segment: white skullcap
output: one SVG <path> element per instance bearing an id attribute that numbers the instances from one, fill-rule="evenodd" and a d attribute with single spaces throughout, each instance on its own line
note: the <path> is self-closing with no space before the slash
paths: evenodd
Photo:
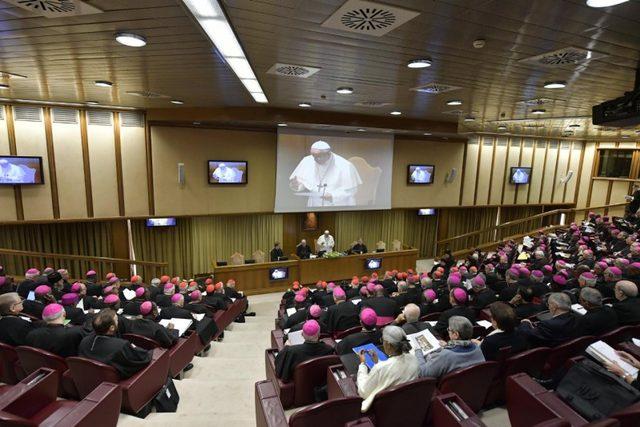
<path id="1" fill-rule="evenodd" d="M 311 149 L 322 150 L 331 150 L 331 148 L 329 144 L 324 141 L 320 140 L 315 142 L 314 142 L 311 147 Z"/>

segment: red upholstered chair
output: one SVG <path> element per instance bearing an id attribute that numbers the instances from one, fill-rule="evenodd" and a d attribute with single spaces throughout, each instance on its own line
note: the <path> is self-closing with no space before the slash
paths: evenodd
<path id="1" fill-rule="evenodd" d="M 439 427 L 459 427 L 463 426 L 474 427 L 483 427 L 485 425 L 480 419 L 462 399 L 454 393 L 449 393 L 435 396 L 432 401 L 431 411 L 432 415 L 433 425 Z M 463 412 L 468 418 L 459 421 L 455 414 L 449 409 L 448 404 L 453 401 Z"/>
<path id="2" fill-rule="evenodd" d="M 152 350 L 155 348 L 159 348 L 162 346 L 158 342 L 150 338 L 141 335 L 130 333 L 121 335 L 123 339 L 127 340 L 136 346 L 148 350 Z"/>
<path id="3" fill-rule="evenodd" d="M 350 376 L 346 371 L 343 365 L 333 365 L 328 367 L 327 372 L 327 392 L 329 400 L 344 397 L 358 397 L 357 386 L 355 380 L 355 376 Z"/>
<path id="4" fill-rule="evenodd" d="M 280 399 L 282 406 L 287 409 L 292 407 L 294 399 L 294 381 L 285 382 L 279 379 L 276 374 L 275 363 L 275 359 L 279 350 L 276 348 L 265 350 L 265 363 L 266 379 L 272 381 L 276 388 L 277 393 Z"/>
<path id="5" fill-rule="evenodd" d="M 559 418 L 555 418 L 535 425 L 534 427 L 572 427 L 570 423 L 563 419 Z M 585 425 L 585 427 L 616 427 L 620 426 L 620 422 L 617 419 L 608 418 L 603 420 L 595 421 Z"/>
<path id="6" fill-rule="evenodd" d="M 482 408 L 491 385 L 494 379 L 498 375 L 499 365 L 497 362 L 484 362 L 479 364 L 452 372 L 441 378 L 439 382 L 438 389 L 442 394 L 451 393 L 456 393 L 474 412 L 478 412 Z"/>
<path id="7" fill-rule="evenodd" d="M 582 353 L 589 345 L 597 340 L 597 338 L 593 336 L 585 336 L 566 342 L 551 349 L 542 373 L 543 377 L 548 378 L 552 377 L 555 372 L 564 365 L 567 360 Z"/>
<path id="8" fill-rule="evenodd" d="M 368 412 L 373 417 L 375 426 L 380 427 L 411 426 L 422 426 L 425 420 L 436 385 L 436 380 L 433 378 L 419 378 L 419 379 L 395 386 L 385 390 L 377 394 Z"/>
<path id="9" fill-rule="evenodd" d="M 178 377 L 182 371 L 192 360 L 196 351 L 198 338 L 197 334 L 193 333 L 180 339 L 171 347 L 167 349 L 169 353 L 170 363 L 169 372 L 172 378 Z M 148 350 L 152 350 L 156 348 L 162 348 L 158 342 L 150 338 L 136 334 L 123 334 L 122 338 L 129 341 L 138 347 Z"/>
<path id="10" fill-rule="evenodd" d="M 627 341 L 635 337 L 632 335 L 635 328 L 634 326 L 622 326 L 602 335 L 597 338 L 602 341 L 603 341 L 611 346 L 614 346 L 620 342 Z"/>
<path id="11" fill-rule="evenodd" d="M 268 380 L 260 381 L 255 383 L 255 400 L 256 422 L 256 427 L 267 427 L 269 426 L 280 427 L 288 425 L 286 417 L 278 393 L 277 389 L 272 380 Z"/>
<path id="12" fill-rule="evenodd" d="M 271 331 L 271 347 L 274 348 L 281 348 L 279 344 L 284 342 L 284 334 L 283 330 L 277 328 Z"/>
<path id="13" fill-rule="evenodd" d="M 621 350 L 626 352 L 633 356 L 635 358 L 640 360 L 640 347 L 636 346 L 633 342 L 620 342 L 622 343 L 618 343 L 615 347 L 617 350 Z"/>
<path id="14" fill-rule="evenodd" d="M 418 320 L 422 321 L 437 321 L 442 313 L 443 312 L 434 312 L 436 313 L 431 313 L 423 316 Z"/>
<path id="15" fill-rule="evenodd" d="M 367 417 L 362 417 L 357 420 L 349 422 L 344 425 L 344 427 L 375 427 L 371 418 Z"/>
<path id="16" fill-rule="evenodd" d="M 19 359 L 14 347 L 0 342 L 0 382 L 7 384 L 16 384 L 19 380 L 16 370 L 16 364 L 19 364 Z"/>
<path id="17" fill-rule="evenodd" d="M 71 378 L 66 361 L 61 357 L 47 351 L 32 347 L 26 346 L 20 346 L 15 349 L 20 361 L 20 364 L 26 375 L 32 373 L 43 367 L 50 368 L 57 372 L 58 378 L 57 378 L 59 386 L 58 395 L 64 398 L 79 399 L 79 394 Z"/>
<path id="18" fill-rule="evenodd" d="M 120 388 L 114 384 L 108 383 L 102 383 L 88 396 L 80 402 L 56 399 L 58 386 L 57 381 L 57 374 L 54 370 L 43 368 L 36 371 L 19 383 L 9 388 L 11 392 L 0 395 L 0 425 L 33 426 L 87 427 L 112 426 L 116 424 L 119 416 L 122 394 Z"/>
<path id="19" fill-rule="evenodd" d="M 333 338 L 336 339 L 342 339 L 347 336 L 356 333 L 360 332 L 362 330 L 362 326 L 356 326 L 343 331 L 335 331 L 333 334 Z"/>
<path id="20" fill-rule="evenodd" d="M 128 379 L 122 379 L 113 367 L 94 360 L 81 357 L 71 357 L 67 359 L 71 375 L 81 398 L 85 397 L 101 383 L 105 381 L 114 383 L 120 386 L 123 392 L 122 411 L 134 414 L 137 413 L 149 403 L 166 383 L 169 370 L 169 352 L 164 349 L 154 349 L 152 360 L 147 367 Z"/>

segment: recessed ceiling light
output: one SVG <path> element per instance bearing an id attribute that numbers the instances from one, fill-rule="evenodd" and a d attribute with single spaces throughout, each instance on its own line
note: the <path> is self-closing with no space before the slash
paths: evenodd
<path id="1" fill-rule="evenodd" d="M 530 112 L 533 114 L 540 115 L 546 113 L 546 110 L 544 109 L 534 109 Z"/>
<path id="2" fill-rule="evenodd" d="M 174 99 L 170 101 L 173 104 L 180 105 L 184 104 L 184 101 L 176 99 Z"/>
<path id="3" fill-rule="evenodd" d="M 97 80 L 95 81 L 94 82 L 95 86 L 102 87 L 112 87 L 113 85 L 113 83 L 109 81 L 105 80 Z"/>
<path id="4" fill-rule="evenodd" d="M 400 111 L 394 111 L 390 112 L 391 115 L 398 116 L 402 114 Z"/>
<path id="5" fill-rule="evenodd" d="M 250 93 L 257 93 L 262 92 L 262 89 L 259 83 L 256 79 L 241 79 L 241 82 Z"/>
<path id="6" fill-rule="evenodd" d="M 431 136 L 432 134 L 428 132 L 424 132 L 423 135 L 426 136 Z"/>
<path id="7" fill-rule="evenodd" d="M 501 125 L 497 127 L 498 131 L 505 131 L 507 130 L 507 126 L 503 125 Z"/>
<path id="8" fill-rule="evenodd" d="M 285 123 L 278 123 L 278 125 L 277 123 L 278 127 L 285 127 L 289 126 Z"/>
<path id="9" fill-rule="evenodd" d="M 623 3 L 627 2 L 629 0 L 587 0 L 586 3 L 589 6 L 595 8 L 600 8 L 614 6 Z"/>
<path id="10" fill-rule="evenodd" d="M 142 47 L 146 45 L 147 41 L 145 37 L 136 34 L 130 33 L 117 33 L 115 37 L 117 42 L 126 46 L 133 47 Z"/>
<path id="11" fill-rule="evenodd" d="M 572 124 L 567 127 L 571 128 L 578 128 L 582 125 L 576 124 Z"/>
<path id="12" fill-rule="evenodd" d="M 360 132 L 365 132 L 366 130 L 362 128 L 358 128 L 357 131 Z"/>
<path id="13" fill-rule="evenodd" d="M 475 117 L 471 116 L 468 116 L 464 118 L 464 122 L 473 122 L 475 121 Z"/>
<path id="14" fill-rule="evenodd" d="M 354 92 L 353 88 L 349 87 L 340 87 L 335 91 L 339 94 L 351 94 Z"/>
<path id="15" fill-rule="evenodd" d="M 548 81 L 544 83 L 544 88 L 551 89 L 556 89 L 565 88 L 566 86 L 566 82 L 564 81 Z"/>
<path id="16" fill-rule="evenodd" d="M 298 106 L 303 108 L 307 108 L 311 107 L 311 103 L 305 102 L 301 102 L 303 103 L 299 103 Z"/>
<path id="17" fill-rule="evenodd" d="M 430 58 L 423 58 L 421 59 L 416 59 L 412 60 L 407 63 L 407 67 L 416 69 L 429 67 L 433 64 Z"/>
<path id="18" fill-rule="evenodd" d="M 7 84 L 2 83 L 1 85 L 0 83 L 0 90 L 5 90 L 10 88 L 11 87 Z"/>
<path id="19" fill-rule="evenodd" d="M 86 104 L 89 105 L 99 105 L 99 102 L 95 101 L 86 101 Z"/>
<path id="20" fill-rule="evenodd" d="M 451 106 L 455 106 L 462 105 L 462 101 L 457 99 L 453 99 L 446 102 L 447 105 Z"/>
<path id="21" fill-rule="evenodd" d="M 261 103 L 268 103 L 268 100 L 266 96 L 263 92 L 258 92 L 256 93 L 250 93 L 250 94 L 256 102 Z"/>

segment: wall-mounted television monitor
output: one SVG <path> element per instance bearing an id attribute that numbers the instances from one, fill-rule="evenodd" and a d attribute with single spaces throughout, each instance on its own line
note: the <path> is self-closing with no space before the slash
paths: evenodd
<path id="1" fill-rule="evenodd" d="M 527 184 L 530 182 L 531 172 L 531 167 L 511 167 L 510 176 L 510 183 L 515 184 Z"/>
<path id="2" fill-rule="evenodd" d="M 407 182 L 411 185 L 423 185 L 432 184 L 434 180 L 435 169 L 435 165 L 415 164 L 409 164 L 408 167 Z"/>
<path id="3" fill-rule="evenodd" d="M 365 269 L 372 270 L 376 270 L 381 268 L 382 262 L 382 258 L 369 258 L 365 260 Z"/>
<path id="4" fill-rule="evenodd" d="M 248 183 L 248 162 L 242 161 L 209 160 L 207 165 L 208 175 L 208 180 L 209 184 L 220 185 L 240 185 Z"/>
<path id="5" fill-rule="evenodd" d="M 436 215 L 436 209 L 432 208 L 424 208 L 418 210 L 418 215 L 421 216 L 432 216 Z"/>
<path id="6" fill-rule="evenodd" d="M 42 157 L 24 156 L 0 156 L 0 185 L 33 185 L 44 184 L 43 168 L 42 163 Z"/>
<path id="7" fill-rule="evenodd" d="M 284 280 L 288 278 L 289 276 L 289 268 L 287 267 L 278 267 L 274 268 L 270 268 L 269 271 L 269 280 L 272 281 Z"/>
<path id="8" fill-rule="evenodd" d="M 165 218 L 150 218 L 146 220 L 146 226 L 149 227 L 169 227 L 176 226 L 176 218 L 174 217 L 167 217 Z"/>

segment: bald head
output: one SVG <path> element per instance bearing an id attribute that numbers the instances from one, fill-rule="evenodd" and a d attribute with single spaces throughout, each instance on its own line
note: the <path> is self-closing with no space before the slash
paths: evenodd
<path id="1" fill-rule="evenodd" d="M 407 323 L 411 323 L 415 322 L 419 320 L 420 313 L 420 309 L 419 308 L 416 304 L 411 303 L 406 305 L 403 311 L 404 316 Z"/>
<path id="2" fill-rule="evenodd" d="M 634 282 L 624 280 L 622 281 L 618 281 L 615 286 L 615 295 L 618 300 L 624 300 L 624 299 L 637 297 L 638 293 L 638 289 Z"/>
<path id="3" fill-rule="evenodd" d="M 16 313 L 15 309 L 15 305 L 19 303 L 21 299 L 17 293 L 13 292 L 0 295 L 0 315 L 7 315 L 14 314 Z"/>

